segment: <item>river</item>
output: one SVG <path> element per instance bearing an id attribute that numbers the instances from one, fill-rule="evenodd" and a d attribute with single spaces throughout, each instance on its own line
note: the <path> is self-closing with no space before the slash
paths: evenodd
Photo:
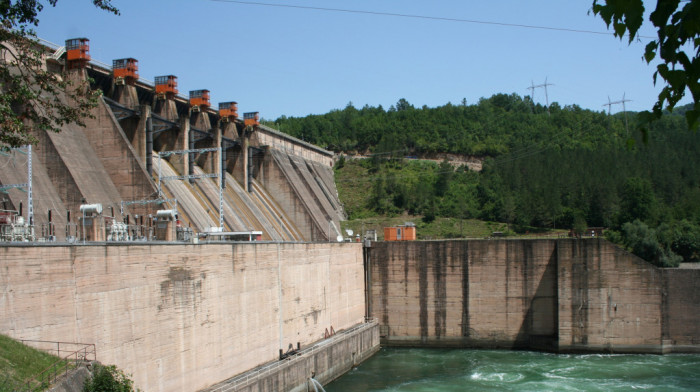
<path id="1" fill-rule="evenodd" d="M 700 355 L 675 354 L 671 355 L 611 355 L 605 354 L 571 355 L 521 351 L 383 348 L 374 356 L 339 379 L 324 387 L 327 392 L 429 391 L 433 392 L 452 391 L 622 391 L 638 390 L 659 391 L 700 391 Z"/>

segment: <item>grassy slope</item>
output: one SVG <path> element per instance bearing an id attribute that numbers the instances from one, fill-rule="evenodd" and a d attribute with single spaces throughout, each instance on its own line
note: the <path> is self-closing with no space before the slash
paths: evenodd
<path id="1" fill-rule="evenodd" d="M 378 216 L 351 220 L 342 223 L 342 229 L 351 229 L 355 233 L 361 233 L 363 229 L 368 230 L 373 229 L 377 231 L 378 239 L 383 240 L 383 228 L 393 226 L 402 225 L 406 222 L 413 222 L 417 228 L 417 239 L 477 238 L 484 238 L 490 236 L 493 231 L 506 231 L 506 225 L 496 222 L 488 222 L 472 219 L 466 219 L 462 220 L 454 218 L 444 218 L 438 217 L 433 222 L 427 223 L 422 222 L 422 217 L 418 216 L 403 215 L 395 217 Z"/>
<path id="2" fill-rule="evenodd" d="M 432 222 L 428 223 L 422 222 L 422 216 L 403 215 L 399 216 L 387 216 L 377 215 L 368 208 L 373 175 L 369 173 L 368 169 L 359 165 L 349 164 L 336 171 L 336 182 L 340 199 L 343 203 L 347 213 L 357 218 L 342 223 L 342 230 L 349 229 L 356 234 L 368 230 L 376 229 L 379 240 L 383 239 L 383 227 L 400 225 L 406 222 L 413 222 L 417 227 L 417 239 L 470 238 L 481 238 L 488 237 L 493 231 L 500 231 L 505 232 L 507 228 L 505 224 L 494 222 L 486 222 L 474 219 L 463 219 L 438 217 Z"/>
<path id="3" fill-rule="evenodd" d="M 41 351 L 34 349 L 4 335 L 0 335 L 0 391 L 11 391 L 13 385 L 18 385 L 37 375 L 58 360 L 59 358 Z"/>
<path id="4" fill-rule="evenodd" d="M 372 174 L 367 168 L 357 164 L 346 164 L 343 168 L 335 171 L 335 178 L 340 200 L 351 219 L 341 224 L 343 230 L 350 229 L 355 234 L 361 233 L 366 230 L 376 230 L 379 241 L 383 239 L 383 228 L 392 226 L 401 225 L 407 222 L 413 222 L 417 227 L 417 239 L 483 238 L 491 236 L 493 232 L 502 232 L 512 236 L 517 234 L 508 231 L 507 224 L 499 222 L 489 222 L 476 219 L 462 219 L 450 217 L 437 217 L 434 221 L 427 223 L 423 222 L 422 216 L 414 216 L 405 214 L 397 216 L 390 216 L 378 215 L 369 209 L 372 184 L 372 178 L 376 178 L 378 174 Z M 547 237 L 565 235 L 567 230 L 541 230 L 536 234 L 522 234 L 518 237 Z M 411 169 L 399 169 L 398 176 L 402 178 L 413 176 Z"/>

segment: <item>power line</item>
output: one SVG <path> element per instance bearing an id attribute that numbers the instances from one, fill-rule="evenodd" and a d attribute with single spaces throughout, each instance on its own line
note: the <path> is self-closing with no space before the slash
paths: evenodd
<path id="1" fill-rule="evenodd" d="M 379 16 L 386 16 L 407 18 L 465 23 L 489 25 L 495 26 L 533 29 L 579 33 L 602 35 L 615 35 L 611 32 L 606 32 L 587 30 L 556 27 L 521 24 L 487 21 L 456 18 L 409 14 L 373 11 L 344 9 L 338 8 L 319 7 L 284 4 L 280 4 L 250 1 L 228 0 L 209 0 L 213 2 L 230 3 L 249 5 L 309 10 L 331 12 L 361 14 Z M 653 37 L 637 35 L 641 38 L 655 39 Z"/>

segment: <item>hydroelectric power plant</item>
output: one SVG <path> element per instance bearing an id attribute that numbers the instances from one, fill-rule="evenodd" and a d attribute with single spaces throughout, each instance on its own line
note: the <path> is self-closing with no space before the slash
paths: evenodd
<path id="1" fill-rule="evenodd" d="M 46 45 L 46 66 L 70 80 L 92 80 L 92 87 L 104 92 L 85 127 L 65 124 L 59 133 L 36 133 L 39 144 L 0 155 L 0 290 L 0 332 L 16 339 L 94 344 L 97 359 L 131 373 L 137 387 L 147 391 L 307 391 L 338 377 L 374 354 L 380 345 L 438 347 L 520 348 L 559 352 L 624 352 L 647 353 L 700 352 L 700 270 L 657 268 L 601 239 L 343 242 L 339 223 L 345 218 L 333 179 L 333 153 L 259 124 L 259 114 L 248 110 L 240 120 L 236 98 L 213 105 L 205 88 L 180 96 L 175 75 L 158 76 L 153 83 L 138 78 L 138 60 L 130 58 L 114 60 L 111 67 L 90 59 L 88 39 L 68 40 L 65 46 Z"/>

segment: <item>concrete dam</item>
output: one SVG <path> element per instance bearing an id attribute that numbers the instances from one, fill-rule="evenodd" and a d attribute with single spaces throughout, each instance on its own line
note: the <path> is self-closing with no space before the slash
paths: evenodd
<path id="1" fill-rule="evenodd" d="M 117 71 L 94 62 L 84 62 L 68 67 L 69 60 L 47 56 L 47 67 L 64 68 L 64 78 L 78 82 L 92 80 L 92 88 L 104 92 L 85 127 L 70 124 L 62 127 L 59 133 L 45 132 L 34 135 L 39 141 L 32 154 L 32 200 L 28 201 L 26 189 L 12 188 L 13 184 L 27 183 L 26 157 L 14 150 L 9 157 L 0 156 L 1 164 L 14 170 L 0 170 L 1 210 L 31 212 L 31 222 L 38 238 L 61 240 L 80 237 L 76 232 L 82 224 L 80 206 L 98 204 L 102 207 L 107 232 L 112 222 L 127 222 L 130 231 L 143 238 L 153 235 L 153 225 L 157 210 L 175 210 L 181 226 L 197 233 L 216 228 L 224 232 L 256 232 L 263 241 L 326 241 L 336 239 L 345 213 L 338 199 L 332 171 L 333 153 L 259 124 L 255 118 L 248 124 L 237 117 L 237 104 L 229 101 L 227 110 L 212 110 L 210 102 L 184 98 L 177 94 L 176 78 L 171 76 L 165 89 L 133 77 L 115 77 Z"/>
<path id="2" fill-rule="evenodd" d="M 88 80 L 104 92 L 85 127 L 65 125 L 60 133 L 37 134 L 38 144 L 30 150 L 13 150 L 0 157 L 0 199 L 2 203 L 0 250 L 0 333 L 19 339 L 95 343 L 98 361 L 119 366 L 145 391 L 310 391 L 310 377 L 326 384 L 356 366 L 384 345 L 435 347 L 486 347 L 534 349 L 556 352 L 700 352 L 700 270 L 660 269 L 603 240 L 467 240 L 351 243 L 336 241 L 344 215 L 334 182 L 332 153 L 259 124 L 254 114 L 239 119 L 232 101 L 214 110 L 205 103 L 203 90 L 188 99 L 177 94 L 172 74 L 151 83 L 127 76 L 94 61 L 83 61 L 83 67 L 68 67 L 60 48 L 49 48 L 57 55 L 47 56 L 47 66 L 65 73 L 65 78 Z"/>

